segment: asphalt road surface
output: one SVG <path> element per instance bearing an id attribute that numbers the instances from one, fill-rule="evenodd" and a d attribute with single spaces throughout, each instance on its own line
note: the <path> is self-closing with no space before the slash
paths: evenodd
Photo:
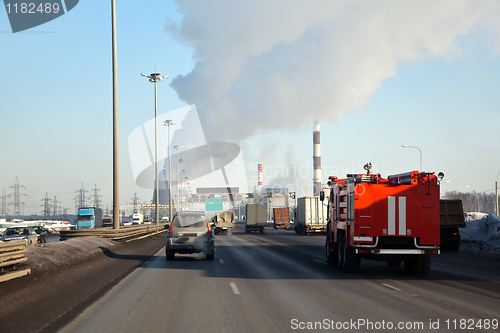
<path id="1" fill-rule="evenodd" d="M 243 234 L 239 224 L 235 235 L 217 235 L 215 261 L 207 261 L 204 255 L 176 255 L 175 261 L 166 262 L 163 248 L 153 258 L 124 279 L 72 321 L 62 332 L 294 332 L 299 331 L 384 332 L 394 330 L 406 332 L 499 332 L 498 323 L 500 319 L 500 262 L 461 257 L 455 253 L 435 256 L 428 275 L 408 275 L 402 267 L 390 268 L 383 262 L 362 261 L 360 273 L 346 273 L 326 264 L 324 253 L 324 236 L 299 236 L 288 230 L 268 230 L 266 234 Z"/>

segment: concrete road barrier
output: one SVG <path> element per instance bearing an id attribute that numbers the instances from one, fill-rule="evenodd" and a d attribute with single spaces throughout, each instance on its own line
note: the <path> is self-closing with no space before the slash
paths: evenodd
<path id="1" fill-rule="evenodd" d="M 117 241 L 129 241 L 146 237 L 167 231 L 167 229 L 165 229 L 165 225 L 146 225 L 142 226 L 123 226 L 119 229 L 105 228 L 88 229 L 78 230 L 69 230 L 60 232 L 60 240 L 65 240 L 76 237 L 80 237 L 95 236 L 99 237 L 106 238 Z"/>
<path id="2" fill-rule="evenodd" d="M 18 270 L 18 265 L 27 261 L 25 254 L 27 252 L 26 247 L 26 240 L 19 240 L 21 241 L 0 242 L 0 282 L 11 280 L 11 279 L 26 275 L 31 273 L 31 269 Z"/>

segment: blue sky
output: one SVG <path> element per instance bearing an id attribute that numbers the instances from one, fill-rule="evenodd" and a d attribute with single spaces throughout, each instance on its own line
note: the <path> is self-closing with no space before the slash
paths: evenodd
<path id="1" fill-rule="evenodd" d="M 477 191 L 492 191 L 500 166 L 500 101 L 498 97 L 500 72 L 499 37 L 489 23 L 499 16 L 499 8 L 495 2 L 484 2 L 485 9 L 462 1 L 455 11 L 447 9 L 437 13 L 429 26 L 441 27 L 444 21 L 447 30 L 418 28 L 422 19 L 417 16 L 388 39 L 385 32 L 403 24 L 398 20 L 379 23 L 377 17 L 395 10 L 414 12 L 411 8 L 387 9 L 364 9 L 336 6 L 319 1 L 309 8 L 291 8 L 289 13 L 265 7 L 257 2 L 242 2 L 238 8 L 217 1 L 188 3 L 180 1 L 117 2 L 117 15 L 120 140 L 121 205 L 131 203 L 135 192 L 142 202 L 151 202 L 151 190 L 136 186 L 131 169 L 127 141 L 131 132 L 154 116 L 153 85 L 139 74 L 158 72 L 171 78 L 158 84 L 158 105 L 160 114 L 192 104 L 196 105 L 208 132 L 225 132 L 224 140 L 238 143 L 242 148 L 250 187 L 256 184 L 256 163 L 264 163 L 265 172 L 264 183 L 285 185 L 303 195 L 310 195 L 308 187 L 312 184 L 312 126 L 315 118 L 322 118 L 321 130 L 323 181 L 330 175 L 362 171 L 362 166 L 369 161 L 382 176 L 419 169 L 419 155 L 416 149 L 402 148 L 402 144 L 417 146 L 423 151 L 423 169 L 444 172 L 448 181 L 441 190 L 469 191 L 468 185 Z M 26 214 L 41 214 L 45 192 L 73 213 L 75 193 L 84 184 L 86 191 L 97 186 L 104 207 L 112 204 L 112 95 L 110 6 L 108 2 L 81 1 L 72 11 L 53 21 L 26 31 L 12 34 L 5 10 L 0 10 L 0 43 L 2 62 L 0 67 L 1 159 L 0 189 L 11 195 L 16 176 L 21 184 Z M 307 18 L 287 30 L 287 16 L 294 17 L 294 10 Z M 365 25 L 375 34 L 368 40 L 363 40 L 357 30 Z M 240 8 L 262 20 L 238 18 Z M 353 23 L 346 23 L 342 11 L 351 11 Z M 336 14 L 328 16 L 317 14 L 329 11 Z M 400 41 L 415 40 L 407 45 Z M 322 76 L 322 71 L 335 74 Z"/>

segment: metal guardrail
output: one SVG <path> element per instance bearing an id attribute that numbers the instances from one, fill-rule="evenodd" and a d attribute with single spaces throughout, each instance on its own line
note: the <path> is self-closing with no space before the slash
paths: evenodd
<path id="1" fill-rule="evenodd" d="M 20 241 L 0 242 L 0 282 L 8 281 L 9 280 L 26 275 L 31 273 L 31 269 L 17 270 L 19 264 L 28 261 L 24 254 L 27 252 L 26 247 L 26 240 L 18 240 Z"/>
<path id="2" fill-rule="evenodd" d="M 60 231 L 60 240 L 65 240 L 77 237 L 82 237 L 95 236 L 110 239 L 116 241 L 129 241 L 151 236 L 166 231 L 165 226 L 167 224 L 161 224 L 159 225 L 129 226 L 121 226 L 120 229 L 104 228 L 74 230 Z"/>

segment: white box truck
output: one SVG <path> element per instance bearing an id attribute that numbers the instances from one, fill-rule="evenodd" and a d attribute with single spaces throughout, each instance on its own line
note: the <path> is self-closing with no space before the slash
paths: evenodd
<path id="1" fill-rule="evenodd" d="M 326 234 L 328 218 L 327 215 L 327 207 L 326 202 L 320 201 L 320 196 L 315 196 L 311 197 L 303 197 L 297 199 L 297 206 L 295 212 L 295 232 L 304 235 L 316 234 L 317 233 Z"/>
<path id="2" fill-rule="evenodd" d="M 258 231 L 261 233 L 265 233 L 265 228 L 267 224 L 267 205 L 263 204 L 247 204 L 246 209 L 245 229 L 245 233 L 248 233 L 252 231 Z"/>

